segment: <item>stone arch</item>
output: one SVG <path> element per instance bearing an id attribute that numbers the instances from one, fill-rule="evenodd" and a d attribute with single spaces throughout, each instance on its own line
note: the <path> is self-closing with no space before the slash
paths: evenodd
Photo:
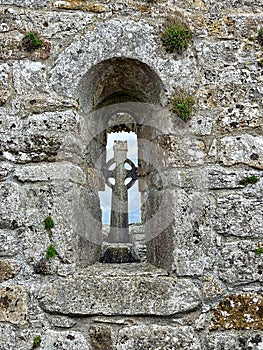
<path id="1" fill-rule="evenodd" d="M 147 103 L 161 105 L 163 101 L 163 85 L 160 78 L 153 69 L 152 69 L 146 64 L 136 59 L 115 57 L 101 62 L 92 67 L 84 76 L 80 85 L 80 92 L 81 90 L 80 101 L 81 107 L 84 112 L 88 112 L 117 103 L 134 102 Z"/>

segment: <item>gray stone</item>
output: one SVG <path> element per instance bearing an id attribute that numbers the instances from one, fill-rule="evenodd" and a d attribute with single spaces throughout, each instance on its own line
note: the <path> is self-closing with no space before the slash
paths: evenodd
<path id="1" fill-rule="evenodd" d="M 217 210 L 214 217 L 214 226 L 217 233 L 225 235 L 244 237 L 260 237 L 262 233 L 262 193 L 261 184 L 259 183 L 255 185 L 250 185 L 240 193 L 229 192 L 221 193 L 217 198 Z"/>
<path id="2" fill-rule="evenodd" d="M 242 134 L 244 135 L 233 137 L 234 136 L 229 136 L 222 138 L 219 142 L 219 146 L 218 159 L 223 162 L 223 164 L 228 166 L 236 164 L 245 164 L 259 169 L 263 169 L 263 144 L 262 137 L 258 136 L 254 136 L 247 134 Z"/>
<path id="3" fill-rule="evenodd" d="M 59 181 L 71 181 L 80 184 L 86 184 L 86 177 L 81 168 L 73 164 L 66 162 L 60 163 L 58 162 L 56 163 L 36 165 L 31 165 L 25 166 L 21 168 L 21 167 L 15 169 L 13 175 L 18 181 L 25 182 L 36 182 Z"/>
<path id="4" fill-rule="evenodd" d="M 109 315 L 171 315 L 188 310 L 194 309 L 200 304 L 200 297 L 199 290 L 188 280 L 178 280 L 174 277 L 164 276 L 164 271 L 155 269 L 149 266 L 149 272 L 140 272 L 141 268 L 140 264 L 129 264 L 122 268 L 117 265 L 105 270 L 105 265 L 90 268 L 84 273 L 75 274 L 70 278 L 64 279 L 60 278 L 43 286 L 40 295 L 42 308 L 47 311 L 71 315 L 96 315 L 98 314 Z M 135 299 L 140 301 L 134 304 Z"/>
<path id="5" fill-rule="evenodd" d="M 177 350 L 181 349 L 188 350 L 200 350 L 202 349 L 200 341 L 197 335 L 191 327 L 163 326 L 155 324 L 148 325 L 140 325 L 122 328 L 118 333 L 116 348 L 118 350 L 142 350 L 146 349 L 153 350 L 160 350 L 164 349 L 171 350 Z"/>
<path id="6" fill-rule="evenodd" d="M 257 255 L 255 252 L 258 247 L 260 242 L 251 241 L 243 240 L 244 241 L 226 243 L 222 250 L 221 257 L 219 264 L 219 275 L 221 279 L 229 283 L 234 284 L 236 283 L 261 282 L 263 281 L 263 267 L 262 254 Z"/>
<path id="7" fill-rule="evenodd" d="M 41 8 L 46 6 L 48 2 L 48 0 L 2 0 L 1 3 L 1 5 L 11 5 L 25 8 L 28 7 L 37 8 Z"/>
<path id="8" fill-rule="evenodd" d="M 91 350 L 91 347 L 88 341 L 85 337 L 81 332 L 69 331 L 60 332 L 51 330 L 49 330 L 45 332 L 41 338 L 41 344 L 39 349 L 48 350 L 74 350 L 78 349 L 85 350 Z"/>
<path id="9" fill-rule="evenodd" d="M 146 224 L 147 253 L 148 261 L 157 266 L 161 266 L 169 270 L 175 271 L 178 276 L 186 276 L 201 275 L 205 268 L 209 268 L 213 262 L 214 258 L 215 235 L 211 223 L 214 207 L 214 202 L 213 198 L 207 194 L 206 189 L 194 190 L 177 189 L 176 191 L 170 190 L 159 192 L 159 198 L 156 202 L 157 194 L 149 193 L 148 201 L 150 208 L 154 213 L 151 218 Z"/>
<path id="10" fill-rule="evenodd" d="M 214 333 L 207 336 L 205 344 L 207 350 L 241 350 L 245 349 L 258 350 L 262 350 L 263 346 L 262 332 L 250 332 L 246 331 L 238 334 L 235 332 L 224 332 L 226 333 L 218 332 Z"/>
<path id="11" fill-rule="evenodd" d="M 1 350 L 13 350 L 18 348 L 17 329 L 14 325 L 7 323 L 1 323 L 0 328 L 0 338 Z"/>
<path id="12" fill-rule="evenodd" d="M 14 230 L 4 229 L 0 229 L 0 256 L 7 257 L 13 256 L 17 254 L 19 252 L 20 248 L 20 239 L 19 239 L 16 231 Z M 1 227 L 8 227 L 13 225 L 11 224 L 16 224 L 15 222 L 5 221 L 0 220 L 0 223 Z"/>

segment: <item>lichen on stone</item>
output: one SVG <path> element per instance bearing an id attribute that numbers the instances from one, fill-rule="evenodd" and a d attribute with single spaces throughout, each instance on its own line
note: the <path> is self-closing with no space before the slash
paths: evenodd
<path id="1" fill-rule="evenodd" d="M 213 312 L 213 317 L 211 327 L 212 330 L 220 328 L 229 329 L 243 330 L 247 329 L 254 330 L 263 330 L 263 296 L 259 294 L 253 293 L 248 293 L 246 294 L 231 294 L 225 297 L 214 307 Z"/>

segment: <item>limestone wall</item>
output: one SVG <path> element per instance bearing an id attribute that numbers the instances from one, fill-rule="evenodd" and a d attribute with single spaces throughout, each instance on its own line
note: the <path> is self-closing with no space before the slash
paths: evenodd
<path id="1" fill-rule="evenodd" d="M 253 0 L 117 1 L 92 2 L 73 0 L 58 1 L 40 0 L 1 0 L 0 11 L 0 297 L 0 350 L 36 348 L 40 339 L 40 349 L 119 349 L 150 349 L 263 350 L 263 307 L 262 284 L 263 263 L 262 174 L 263 165 L 262 116 L 262 47 L 257 34 L 263 26 L 262 2 Z M 119 84 L 130 93 L 127 103 L 138 101 L 152 105 L 150 109 L 135 108 L 135 119 L 152 127 L 140 131 L 150 144 L 149 150 L 141 148 L 141 153 L 155 164 L 150 174 L 151 185 L 147 194 L 147 205 L 149 216 L 159 212 L 146 228 L 148 263 L 109 266 L 97 263 L 101 244 L 101 216 L 98 192 L 104 188 L 94 163 L 102 164 L 100 157 L 105 147 L 105 113 L 92 108 L 113 100 Z M 193 31 L 193 39 L 188 49 L 181 54 L 169 54 L 165 50 L 159 37 L 166 19 L 180 13 Z M 175 89 L 186 89 L 195 99 L 193 116 L 186 123 L 178 120 L 167 107 Z M 23 43 L 24 35 L 31 31 L 37 32 L 43 44 L 35 50 L 27 50 Z M 46 228 L 44 221 L 49 215 L 54 219 L 54 227 Z M 52 245 L 57 255 L 47 260 L 47 250 Z M 256 177 L 255 183 L 246 185 L 242 180 L 251 176 Z"/>

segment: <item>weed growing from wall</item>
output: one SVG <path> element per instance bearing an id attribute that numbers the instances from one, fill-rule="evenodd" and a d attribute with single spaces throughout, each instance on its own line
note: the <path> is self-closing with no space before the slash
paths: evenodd
<path id="1" fill-rule="evenodd" d="M 33 51 L 37 49 L 42 46 L 43 42 L 38 36 L 36 32 L 31 31 L 27 33 L 26 33 L 23 39 L 22 40 L 22 44 L 25 49 L 25 50 L 29 51 Z"/>
<path id="2" fill-rule="evenodd" d="M 240 183 L 239 181 L 240 185 L 246 186 L 250 184 L 254 184 L 258 182 L 259 180 L 257 176 L 253 175 L 254 176 L 247 177 L 241 180 L 240 179 Z"/>
<path id="3" fill-rule="evenodd" d="M 259 245 L 255 250 L 255 255 L 259 255 L 263 254 L 263 246 Z"/>
<path id="4" fill-rule="evenodd" d="M 185 121 L 189 120 L 192 114 L 193 110 L 194 102 L 193 98 L 189 95 L 184 93 L 185 92 L 179 92 L 171 99 L 170 106 L 170 110 L 174 113 L 180 118 Z"/>
<path id="5" fill-rule="evenodd" d="M 191 31 L 187 24 L 183 22 L 179 17 L 178 19 L 170 20 L 166 22 L 165 29 L 161 34 L 161 38 L 163 45 L 168 53 L 173 53 L 175 52 L 180 53 L 188 48 L 189 44 L 191 41 L 193 36 Z"/>
<path id="6" fill-rule="evenodd" d="M 257 39 L 260 45 L 263 46 L 263 28 L 261 28 L 258 32 L 258 34 Z"/>
<path id="7" fill-rule="evenodd" d="M 49 217 L 46 217 L 44 221 L 45 227 L 48 231 L 49 230 L 54 227 L 54 222 L 52 217 L 51 216 L 47 216 Z"/>
<path id="8" fill-rule="evenodd" d="M 38 336 L 34 339 L 33 344 L 33 349 L 40 347 L 41 343 L 41 338 L 42 337 Z"/>
<path id="9" fill-rule="evenodd" d="M 57 256 L 57 253 L 54 246 L 52 245 L 51 245 L 47 248 L 46 253 L 46 259 L 50 259 Z"/>

